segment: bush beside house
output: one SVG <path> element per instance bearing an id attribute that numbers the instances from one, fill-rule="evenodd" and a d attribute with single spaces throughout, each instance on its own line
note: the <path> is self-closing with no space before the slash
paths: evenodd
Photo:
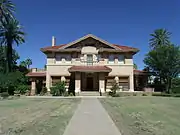
<path id="1" fill-rule="evenodd" d="M 50 93 L 54 96 L 64 96 L 66 93 L 65 82 L 60 82 L 56 83 L 53 87 L 50 88 L 51 92 Z"/>

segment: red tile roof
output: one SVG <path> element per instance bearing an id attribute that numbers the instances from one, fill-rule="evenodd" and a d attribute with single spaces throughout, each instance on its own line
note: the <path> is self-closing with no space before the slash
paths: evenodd
<path id="1" fill-rule="evenodd" d="M 54 49 L 58 49 L 66 45 L 67 44 L 60 44 L 62 45 L 51 46 L 45 47 L 40 49 L 43 51 L 53 50 Z"/>
<path id="2" fill-rule="evenodd" d="M 28 72 L 30 73 L 26 74 L 26 76 L 31 77 L 45 77 L 46 76 L 46 72 Z"/>
<path id="3" fill-rule="evenodd" d="M 62 45 L 50 46 L 39 49 L 43 52 L 50 51 L 52 51 L 58 49 L 59 49 L 67 44 L 60 44 Z M 133 51 L 137 52 L 140 51 L 136 48 L 131 47 L 127 46 L 120 45 L 114 44 L 113 43 L 114 46 L 119 48 L 123 51 Z"/>
<path id="4" fill-rule="evenodd" d="M 141 70 L 138 70 L 134 69 L 134 74 L 137 75 L 148 75 L 149 72 Z"/>
<path id="5" fill-rule="evenodd" d="M 139 50 L 136 48 L 131 47 L 122 45 L 112 44 L 115 46 L 123 50 L 130 50 L 128 51 L 133 50 Z"/>
<path id="6" fill-rule="evenodd" d="M 70 72 L 111 72 L 112 70 L 112 69 L 106 66 L 73 66 L 67 70 Z"/>

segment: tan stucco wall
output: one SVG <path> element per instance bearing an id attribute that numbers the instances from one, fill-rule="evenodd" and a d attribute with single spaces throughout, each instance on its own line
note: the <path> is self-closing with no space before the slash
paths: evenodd
<path id="1" fill-rule="evenodd" d="M 88 46 L 84 46 L 86 47 L 82 47 L 81 52 L 83 54 L 98 54 L 98 49 L 97 51 L 96 47 Z"/>
<path id="2" fill-rule="evenodd" d="M 120 76 L 118 77 L 123 76 L 128 76 L 129 78 L 129 85 L 130 91 L 134 91 L 134 78 L 133 69 L 133 65 L 123 65 L 125 66 L 121 65 L 119 66 L 107 66 L 109 67 L 113 70 L 109 73 L 109 76 Z"/>
<path id="3" fill-rule="evenodd" d="M 98 50 L 94 47 L 83 47 L 81 54 L 79 55 L 80 59 L 79 58 L 77 62 L 74 58 L 69 61 L 63 60 L 63 62 L 56 62 L 56 55 L 54 54 L 48 54 L 47 57 L 47 65 L 46 63 L 47 68 L 46 83 L 46 87 L 49 89 L 52 85 L 52 81 L 51 76 L 70 76 L 70 74 L 68 70 L 71 66 L 76 65 L 88 65 L 82 61 L 86 61 L 87 55 L 88 54 L 93 54 L 93 60 L 96 61 L 97 59 L 98 54 Z M 117 58 L 115 58 L 114 62 L 108 62 L 109 60 L 109 58 L 105 58 L 104 61 L 100 61 L 94 64 L 94 65 L 98 65 L 100 66 L 105 65 L 111 68 L 112 70 L 113 71 L 109 73 L 109 76 L 128 76 L 130 84 L 129 84 L 131 92 L 132 91 L 134 90 L 133 75 L 133 58 L 132 54 L 127 54 L 129 53 L 123 54 L 118 54 L 124 56 L 124 62 L 119 62 Z M 102 87 L 103 84 L 104 86 L 104 80 L 100 80 L 99 83 L 99 87 Z M 71 59 L 71 54 L 64 54 L 63 52 L 62 56 L 70 57 Z M 77 80 L 76 85 L 79 85 L 79 83 Z M 119 55 L 117 54 L 111 54 L 114 55 L 118 56 Z M 58 53 L 59 56 L 62 54 Z M 78 91 L 79 88 L 75 90 Z M 103 87 L 102 89 L 102 91 L 104 91 Z"/>
<path id="4" fill-rule="evenodd" d="M 133 66 L 131 65 L 113 65 L 115 66 L 111 65 L 107 65 L 108 67 L 112 69 L 112 70 L 109 74 L 109 76 L 118 76 L 116 75 L 121 76 L 119 75 L 124 76 L 128 76 L 132 74 L 133 74 Z"/>
<path id="5" fill-rule="evenodd" d="M 67 65 L 63 66 L 65 65 L 59 65 L 53 64 L 51 65 L 47 65 L 47 72 L 48 72 L 50 76 L 57 75 L 63 76 L 61 75 L 66 76 L 70 76 L 70 74 L 68 70 L 71 66 L 70 64 L 69 66 Z"/>

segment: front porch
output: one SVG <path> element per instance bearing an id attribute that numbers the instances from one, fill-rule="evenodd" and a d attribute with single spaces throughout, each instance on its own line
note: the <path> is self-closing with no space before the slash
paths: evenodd
<path id="1" fill-rule="evenodd" d="M 108 76 L 109 72 L 111 72 L 111 69 L 105 66 L 74 66 L 70 68 L 69 67 L 69 72 L 70 72 L 73 79 L 74 81 L 75 79 L 74 87 L 75 93 L 78 94 L 81 92 L 92 91 L 101 93 L 105 93 L 105 76 Z"/>
<path id="2" fill-rule="evenodd" d="M 85 95 L 89 92 L 95 94 L 99 93 L 97 94 L 108 92 L 110 91 L 112 87 L 115 82 L 118 83 L 120 88 L 119 91 L 129 91 L 134 90 L 134 83 L 133 85 L 134 80 L 132 76 L 131 75 L 127 76 L 109 76 L 111 70 L 112 69 L 106 66 L 73 66 L 68 69 L 69 73 L 69 75 L 60 75 L 56 74 L 52 75 L 47 72 L 37 72 L 37 70 L 28 74 L 28 75 L 31 79 L 31 95 L 35 95 L 39 93 L 37 89 L 37 83 L 42 81 L 43 79 L 43 86 L 46 86 L 48 93 L 50 92 L 50 88 L 56 84 L 56 83 L 61 81 L 65 82 L 66 91 L 70 91 L 68 92 L 76 95 L 80 95 L 84 93 L 85 93 Z"/>

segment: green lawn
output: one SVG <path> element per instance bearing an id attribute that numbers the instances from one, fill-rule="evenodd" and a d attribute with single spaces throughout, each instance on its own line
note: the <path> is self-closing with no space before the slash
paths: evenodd
<path id="1" fill-rule="evenodd" d="M 120 98 L 110 98 L 100 99 L 101 102 L 110 115 L 117 126 L 123 135 L 180 135 L 180 98 L 176 98 L 156 97 L 122 97 Z"/>
<path id="2" fill-rule="evenodd" d="M 0 129 L 3 134 L 16 135 L 62 135 L 64 131 L 76 108 L 80 101 L 80 99 L 19 99 L 17 100 L 8 100 L 0 101 Z"/>

